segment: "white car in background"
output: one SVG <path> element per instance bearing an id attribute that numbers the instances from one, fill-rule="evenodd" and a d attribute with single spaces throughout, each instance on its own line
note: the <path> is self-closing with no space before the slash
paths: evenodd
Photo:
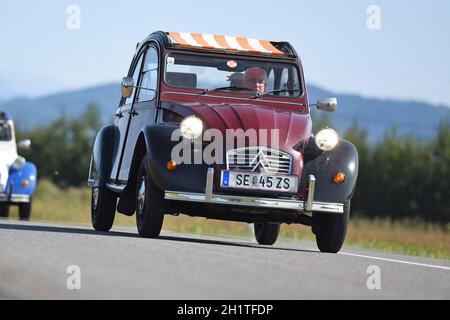
<path id="1" fill-rule="evenodd" d="M 11 205 L 17 205 L 19 208 L 19 219 L 26 220 L 30 219 L 32 199 L 36 186 L 37 180 L 37 170 L 34 164 L 26 161 L 23 157 L 19 156 L 17 152 L 17 148 L 28 149 L 31 144 L 30 140 L 25 140 L 21 141 L 16 145 L 15 133 L 13 120 L 9 114 L 5 112 L 0 112 L 0 217 L 6 218 L 9 217 L 9 209 Z"/>

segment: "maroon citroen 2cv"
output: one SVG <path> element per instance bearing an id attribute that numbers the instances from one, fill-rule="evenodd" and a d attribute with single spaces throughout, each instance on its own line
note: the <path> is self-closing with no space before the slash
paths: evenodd
<path id="1" fill-rule="evenodd" d="M 112 227 L 116 211 L 130 216 L 136 213 L 137 230 L 142 237 L 159 237 L 165 214 L 182 214 L 254 224 L 255 237 L 259 244 L 270 245 L 275 243 L 282 223 L 291 224 L 296 223 L 311 226 L 320 250 L 326 252 L 338 252 L 344 243 L 350 211 L 350 202 L 354 192 L 358 171 L 358 152 L 351 143 L 339 137 L 336 131 L 327 127 L 313 133 L 310 112 L 312 106 L 324 111 L 335 111 L 337 103 L 335 98 L 322 99 L 313 104 L 309 104 L 301 62 L 294 48 L 288 43 L 229 36 L 158 31 L 151 34 L 138 45 L 127 76 L 122 81 L 122 97 L 115 111 L 115 122 L 100 129 L 94 144 L 88 183 L 92 190 L 92 223 L 96 230 L 107 231 Z"/>

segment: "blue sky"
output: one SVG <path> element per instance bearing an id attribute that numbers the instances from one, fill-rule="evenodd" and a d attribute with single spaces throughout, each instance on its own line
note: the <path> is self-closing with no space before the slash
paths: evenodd
<path id="1" fill-rule="evenodd" d="M 333 91 L 374 97 L 424 101 L 436 104 L 450 104 L 450 0 L 432 0 L 412 3 L 406 0 L 384 1 L 347 0 L 343 1 L 300 1 L 296 0 L 274 1 L 216 1 L 126 1 L 118 2 L 98 0 L 26 1 L 16 0 L 3 3 L 0 13 L 0 35 L 2 43 L 0 51 L 0 100 L 19 95 L 33 97 L 110 82 L 118 81 L 126 74 L 136 43 L 155 30 L 192 32 L 237 35 L 274 40 L 287 40 L 294 45 L 301 56 L 307 81 Z M 81 30 L 69 30 L 66 26 L 68 5 L 78 5 L 81 10 Z M 377 5 L 381 10 L 381 30 L 369 30 L 365 24 L 369 16 L 366 12 L 369 5 Z"/>

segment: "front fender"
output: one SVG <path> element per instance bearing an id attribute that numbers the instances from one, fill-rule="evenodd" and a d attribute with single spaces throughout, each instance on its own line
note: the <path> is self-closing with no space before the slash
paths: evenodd
<path id="1" fill-rule="evenodd" d="M 37 181 L 37 170 L 35 165 L 31 162 L 27 162 L 21 169 L 17 169 L 12 166 L 10 167 L 8 181 L 6 191 L 12 194 L 32 196 L 35 192 Z"/>
<path id="2" fill-rule="evenodd" d="M 323 153 L 319 156 L 305 163 L 302 174 L 301 185 L 302 190 L 306 189 L 309 179 L 309 175 L 314 175 L 316 179 L 316 187 L 313 201 L 333 203 L 345 203 L 350 200 L 353 196 L 357 180 L 359 163 L 357 148 L 351 143 L 345 140 L 341 139 L 335 149 Z M 344 184 L 338 185 L 333 182 L 333 175 L 338 172 L 344 172 L 346 177 Z"/>
<path id="3" fill-rule="evenodd" d="M 148 164 L 149 170 L 153 181 L 161 190 L 182 191 L 204 193 L 207 170 L 207 164 L 181 164 L 173 171 L 168 171 L 166 167 L 168 161 L 171 160 L 171 155 L 173 147 L 181 142 L 178 141 L 171 141 L 172 132 L 180 127 L 174 123 L 161 123 L 148 126 L 144 128 L 141 133 L 145 140 L 145 144 L 147 152 Z"/>
<path id="4" fill-rule="evenodd" d="M 114 138 L 117 133 L 117 128 L 113 125 L 109 125 L 103 127 L 98 133 L 95 140 L 92 154 L 91 159 L 88 182 L 89 186 L 105 187 L 107 182 L 111 175 L 112 165 L 112 161 L 114 153 Z"/>

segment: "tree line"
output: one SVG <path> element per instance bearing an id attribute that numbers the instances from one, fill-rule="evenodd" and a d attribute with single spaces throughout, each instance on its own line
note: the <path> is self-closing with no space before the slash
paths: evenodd
<path id="1" fill-rule="evenodd" d="M 53 122 L 47 125 L 37 127 L 31 130 L 25 131 L 20 130 L 20 122 L 16 123 L 16 141 L 28 138 L 32 142 L 30 150 L 19 150 L 19 153 L 28 160 L 36 164 L 39 178 L 48 178 L 61 187 L 76 186 L 81 186 L 87 182 L 93 142 L 98 131 L 102 127 L 100 110 L 97 105 L 91 104 L 85 108 L 83 113 L 77 118 L 69 118 L 63 115 Z"/>
<path id="2" fill-rule="evenodd" d="M 450 121 L 447 119 L 441 123 L 433 140 L 423 141 L 408 137 L 399 136 L 395 127 L 385 134 L 379 142 L 370 144 L 367 133 L 356 121 L 342 136 L 356 145 L 360 161 L 358 183 L 352 203 L 352 215 L 371 217 L 388 217 L 393 219 L 410 218 L 419 218 L 426 221 L 435 222 L 446 226 L 450 221 Z M 85 185 L 88 173 L 93 141 L 101 125 L 100 108 L 90 104 L 78 118 L 68 118 L 64 116 L 49 124 L 27 131 L 17 130 L 18 139 L 29 137 L 32 141 L 32 148 L 20 153 L 25 157 L 37 165 L 39 176 L 50 179 L 61 187 Z M 327 117 L 317 118 L 313 113 L 315 129 L 327 124 L 333 127 Z"/>
<path id="3" fill-rule="evenodd" d="M 386 133 L 382 141 L 372 146 L 368 145 L 365 132 L 355 125 L 346 133 L 346 138 L 354 143 L 358 149 L 360 157 L 360 167 L 358 184 L 353 203 L 353 208 L 359 214 L 363 214 L 371 217 L 380 216 L 386 216 L 394 218 L 419 217 L 428 221 L 439 222 L 445 225 L 450 222 L 450 121 L 444 121 L 439 127 L 435 138 L 431 141 L 418 141 L 412 138 L 398 136 L 395 128 Z"/>
<path id="4" fill-rule="evenodd" d="M 383 139 L 375 143 L 368 143 L 368 133 L 356 122 L 343 134 L 344 138 L 355 144 L 359 155 L 359 172 L 356 190 L 352 202 L 352 215 L 364 216 L 372 218 L 387 217 L 392 219 L 417 218 L 424 221 L 438 223 L 447 228 L 450 221 L 450 119 L 444 119 L 437 129 L 434 139 L 425 141 L 414 137 L 400 136 L 395 126 L 385 133 Z M 321 116 L 315 123 L 316 130 L 320 127 L 326 125 L 334 127 L 327 116 Z"/>

